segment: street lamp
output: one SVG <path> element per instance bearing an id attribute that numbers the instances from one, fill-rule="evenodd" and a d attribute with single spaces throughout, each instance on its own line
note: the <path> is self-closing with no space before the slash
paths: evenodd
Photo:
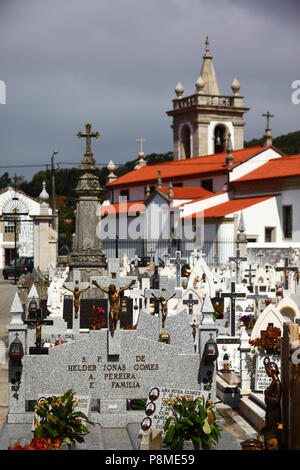
<path id="1" fill-rule="evenodd" d="M 52 189 L 52 201 L 53 221 L 53 229 L 57 231 L 57 227 L 56 210 L 55 188 L 55 177 L 54 160 L 54 156 L 58 154 L 58 152 L 56 151 L 54 151 L 51 157 L 51 169 Z"/>

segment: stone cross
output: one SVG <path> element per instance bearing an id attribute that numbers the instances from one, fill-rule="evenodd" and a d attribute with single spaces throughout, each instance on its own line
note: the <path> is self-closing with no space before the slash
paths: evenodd
<path id="1" fill-rule="evenodd" d="M 143 153 L 143 142 L 147 142 L 145 141 L 147 140 L 141 137 L 140 136 L 137 140 L 136 138 L 136 142 L 140 143 L 139 144 L 139 153 Z"/>
<path id="2" fill-rule="evenodd" d="M 136 282 L 136 276 L 120 276 L 120 262 L 119 258 L 110 258 L 108 261 L 108 276 L 91 276 L 91 282 L 95 280 L 104 288 L 108 288 L 110 284 L 114 284 L 117 289 L 123 288 L 132 281 L 135 280 Z"/>
<path id="3" fill-rule="evenodd" d="M 165 267 L 169 267 L 170 263 L 170 254 L 167 252 L 163 254 L 163 258 L 165 259 Z"/>
<path id="4" fill-rule="evenodd" d="M 84 155 L 87 157 L 92 157 L 93 155 L 92 151 L 91 150 L 91 138 L 97 138 L 100 136 L 99 132 L 91 132 L 91 125 L 90 123 L 86 123 L 85 128 L 86 128 L 86 132 L 81 132 L 80 130 L 77 134 L 78 137 L 81 138 L 86 138 L 86 151 Z"/>
<path id="5" fill-rule="evenodd" d="M 148 253 L 150 257 L 150 261 L 153 261 L 154 256 L 152 255 L 155 255 L 156 251 L 157 250 L 153 250 L 151 247 L 151 250 L 147 250 L 147 255 Z"/>
<path id="6" fill-rule="evenodd" d="M 275 117 L 275 115 L 269 113 L 271 112 L 267 111 L 267 113 L 261 115 L 264 117 L 266 117 L 266 121 L 267 121 L 266 125 L 266 129 L 269 130 L 270 128 L 270 118 Z"/>
<path id="7" fill-rule="evenodd" d="M 261 260 L 264 256 L 264 253 L 260 250 L 256 255 L 258 258 L 259 256 L 259 266 L 258 264 L 259 268 L 261 264 Z"/>
<path id="8" fill-rule="evenodd" d="M 231 262 L 231 261 L 235 263 L 236 267 L 236 283 L 239 284 L 240 282 L 240 263 L 243 261 L 247 261 L 247 258 L 245 257 L 241 257 L 240 254 L 240 249 L 237 249 L 236 252 L 236 256 L 234 257 L 229 257 L 229 261 Z"/>
<path id="9" fill-rule="evenodd" d="M 255 292 L 256 293 L 247 295 L 246 299 L 254 299 L 255 301 L 255 312 L 257 316 L 259 313 L 259 300 L 262 299 L 266 299 L 269 297 L 265 294 L 259 294 L 259 287 L 257 286 L 255 286 Z"/>
<path id="10" fill-rule="evenodd" d="M 252 279 L 253 279 L 252 275 L 255 274 L 255 269 L 252 269 L 252 265 L 249 265 L 249 269 L 244 270 L 249 273 L 244 275 L 246 276 L 244 277 L 248 278 L 249 284 L 251 287 L 252 285 Z"/>
<path id="11" fill-rule="evenodd" d="M 198 260 L 205 256 L 206 256 L 206 254 L 202 252 L 202 250 L 199 252 L 195 247 L 192 253 L 191 252 L 191 257 L 193 261 L 192 262 L 193 266 L 195 265 Z"/>
<path id="12" fill-rule="evenodd" d="M 193 315 L 193 306 L 199 303 L 200 302 L 196 299 L 194 299 L 192 293 L 190 293 L 188 299 L 183 300 L 183 304 L 188 306 L 189 314 Z"/>
<path id="13" fill-rule="evenodd" d="M 284 267 L 277 267 L 275 268 L 277 272 L 283 271 L 284 273 L 284 289 L 287 290 L 289 289 L 289 273 L 292 272 L 299 272 L 298 267 L 295 267 L 289 266 L 289 260 L 286 256 L 285 260 L 285 264 Z"/>
<path id="14" fill-rule="evenodd" d="M 214 263 L 215 261 L 215 266 L 218 266 L 219 261 L 219 257 L 217 253 L 213 256 Z"/>
<path id="15" fill-rule="evenodd" d="M 235 282 L 231 282 L 231 292 L 227 293 L 221 293 L 221 297 L 224 298 L 230 298 L 231 302 L 231 310 L 230 308 L 231 314 L 230 320 L 231 332 L 231 336 L 235 337 L 236 331 L 236 319 L 235 310 L 236 298 L 245 298 L 247 294 L 243 293 L 239 293 L 235 292 Z"/>
<path id="16" fill-rule="evenodd" d="M 36 347 L 34 348 L 30 348 L 29 352 L 32 354 L 41 354 L 43 353 L 43 349 L 48 349 L 46 348 L 42 348 L 41 343 L 41 327 L 44 325 L 53 325 L 53 321 L 52 320 L 48 320 L 42 319 L 42 311 L 39 307 L 37 310 L 36 317 L 35 319 L 25 320 L 24 319 L 24 324 L 26 324 L 35 326 L 36 330 Z"/>
<path id="17" fill-rule="evenodd" d="M 141 257 L 140 259 L 136 253 L 135 256 L 132 258 L 131 263 L 133 263 L 135 267 L 138 267 L 138 264 L 141 259 Z"/>
<path id="18" fill-rule="evenodd" d="M 175 256 L 176 254 L 175 258 L 172 258 L 170 259 L 171 263 L 172 263 L 176 265 L 176 279 L 177 287 L 180 287 L 181 275 L 181 267 L 182 265 L 187 263 L 187 259 L 181 257 L 181 253 L 180 251 L 176 251 Z"/>

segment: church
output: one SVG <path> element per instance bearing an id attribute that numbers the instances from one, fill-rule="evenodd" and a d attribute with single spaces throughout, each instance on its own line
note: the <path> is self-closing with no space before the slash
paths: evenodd
<path id="1" fill-rule="evenodd" d="M 279 262 L 286 250 L 297 250 L 300 246 L 300 218 L 296 209 L 300 194 L 300 154 L 287 156 L 273 146 L 270 122 L 272 114 L 268 111 L 265 115 L 267 123 L 262 146 L 244 148 L 244 116 L 250 108 L 245 106 L 237 77 L 231 84 L 232 94 L 221 95 L 212 60 L 209 41 L 207 37 L 201 72 L 195 83 L 195 89 L 193 95 L 185 96 L 183 86 L 179 81 L 175 89 L 176 97 L 172 100 L 173 106 L 166 114 L 172 118 L 173 142 L 173 161 L 147 166 L 141 144 L 137 163 L 134 170 L 118 178 L 114 173 L 115 167 L 112 161 L 108 166 L 109 173 L 106 188 L 107 199 L 102 206 L 102 240 L 110 238 L 109 219 L 113 217 L 117 220 L 115 231 L 120 240 L 158 240 L 154 250 L 162 255 L 162 240 L 180 240 L 180 247 L 183 252 L 192 251 L 196 238 L 196 225 L 200 226 L 198 237 L 199 248 L 204 246 L 205 251 L 226 261 L 226 257 L 230 256 L 239 233 L 244 233 L 250 249 L 277 250 L 278 254 L 275 262 Z M 132 248 L 132 254 L 145 255 L 138 242 Z M 126 219 L 127 231 L 122 228 L 122 219 Z M 189 237 L 182 230 L 188 227 Z"/>

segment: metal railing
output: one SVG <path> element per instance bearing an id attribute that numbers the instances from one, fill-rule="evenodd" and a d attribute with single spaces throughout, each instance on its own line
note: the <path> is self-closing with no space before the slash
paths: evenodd
<path id="1" fill-rule="evenodd" d="M 148 256 L 152 259 L 159 258 L 165 262 L 164 254 L 168 253 L 174 259 L 176 251 L 181 251 L 182 257 L 189 259 L 195 248 L 195 244 L 190 241 L 178 239 L 170 240 L 162 239 L 154 240 L 138 239 L 140 240 L 117 239 L 115 240 L 102 240 L 102 249 L 108 258 L 120 258 L 122 263 L 122 259 L 125 253 L 130 261 L 136 255 L 140 258 Z M 228 264 L 228 258 L 235 254 L 236 244 L 232 241 L 226 241 L 206 240 L 198 250 L 205 255 L 204 259 L 209 266 L 222 266 Z"/>

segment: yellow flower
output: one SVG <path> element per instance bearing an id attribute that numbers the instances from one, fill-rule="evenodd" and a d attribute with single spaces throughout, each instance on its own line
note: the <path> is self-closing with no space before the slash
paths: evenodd
<path id="1" fill-rule="evenodd" d="M 283 429 L 283 424 L 282 423 L 278 423 L 278 429 L 281 430 Z"/>

